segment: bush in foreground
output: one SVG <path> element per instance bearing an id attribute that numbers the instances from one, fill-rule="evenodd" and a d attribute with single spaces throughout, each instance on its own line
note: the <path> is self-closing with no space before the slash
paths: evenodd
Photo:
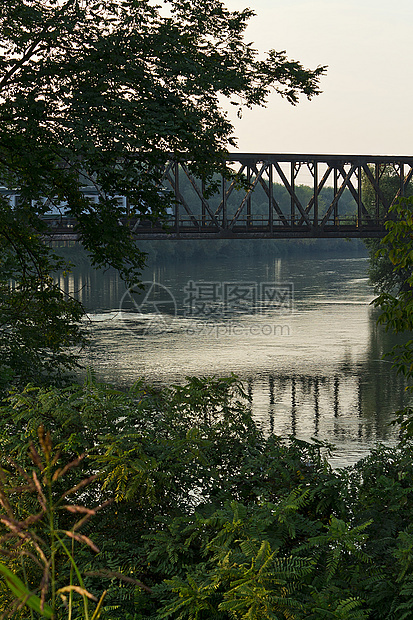
<path id="1" fill-rule="evenodd" d="M 90 374 L 84 385 L 62 389 L 29 387 L 13 394 L 1 406 L 0 425 L 3 476 L 0 488 L 3 564 L 26 588 L 20 594 L 4 585 L 0 590 L 0 608 L 15 618 L 47 617 L 34 603 L 36 597 L 51 609 L 55 618 L 107 618 L 111 620 L 175 619 L 380 618 L 411 618 L 413 613 L 413 531 L 410 524 L 413 505 L 413 450 L 409 440 L 390 450 L 381 446 L 355 466 L 334 472 L 324 457 L 329 447 L 322 443 L 307 443 L 293 438 L 265 437 L 253 420 L 241 385 L 235 377 L 224 379 L 189 379 L 187 384 L 156 391 L 139 382 L 128 394 L 96 382 Z M 36 540 L 47 559 L 53 557 L 53 583 L 45 585 L 45 564 L 36 560 Z M 65 532 L 72 542 L 69 555 L 57 541 L 55 532 Z M 87 611 L 86 592 L 96 597 L 93 614 Z M 51 479 L 42 500 L 36 479 L 41 487 Z M 49 456 L 47 462 L 43 456 L 46 436 Z M 80 514 L 81 523 L 70 516 Z"/>

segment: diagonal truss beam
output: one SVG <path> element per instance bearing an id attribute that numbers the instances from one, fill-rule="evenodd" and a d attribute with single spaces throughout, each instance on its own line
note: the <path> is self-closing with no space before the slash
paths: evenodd
<path id="1" fill-rule="evenodd" d="M 315 192 L 309 202 L 306 208 L 306 212 L 309 216 L 309 214 L 314 205 L 316 198 L 320 195 L 321 191 L 325 185 L 333 169 L 330 164 L 328 167 L 323 176 L 321 180 L 318 184 Z M 299 225 L 303 224 L 303 219 L 299 220 Z M 331 209 L 333 205 L 330 205 Z"/>
<path id="2" fill-rule="evenodd" d="M 249 199 L 260 180 L 263 174 L 267 169 L 267 164 L 263 163 L 261 169 L 257 174 L 253 182 L 250 186 L 242 201 L 234 215 L 231 221 L 228 225 L 229 229 L 233 229 L 234 226 L 241 214 Z"/>
<path id="3" fill-rule="evenodd" d="M 242 165 L 232 180 L 228 189 L 224 189 L 222 198 L 220 203 L 218 207 L 215 212 L 215 216 L 219 215 L 223 212 L 228 200 L 236 186 L 237 180 L 243 173 L 246 167 L 245 165 Z M 222 185 L 225 187 L 225 184 Z"/>
<path id="4" fill-rule="evenodd" d="M 375 192 L 376 195 L 387 211 L 390 205 L 388 201 L 384 195 L 381 189 L 379 184 L 374 177 L 368 165 L 363 163 L 363 171 L 370 183 Z"/>
<path id="5" fill-rule="evenodd" d="M 267 196 L 270 201 L 271 208 L 274 209 L 277 214 L 282 222 L 284 226 L 288 226 L 289 224 L 285 216 L 274 197 L 272 192 L 267 184 L 261 175 L 259 179 L 260 184 Z M 258 174 L 258 168 L 254 163 L 251 167 L 257 176 Z M 267 162 L 267 169 L 273 165 Z"/>
<path id="6" fill-rule="evenodd" d="M 308 215 L 303 207 L 291 185 L 287 179 L 285 175 L 278 162 L 274 162 L 274 166 L 278 174 L 282 180 L 284 185 L 301 214 L 303 219 L 310 229 L 312 228 L 312 224 L 308 216 Z"/>
<path id="7" fill-rule="evenodd" d="M 353 185 L 350 177 L 347 182 L 347 186 L 351 193 L 355 201 L 358 206 L 358 212 L 363 214 L 368 222 L 372 222 L 371 216 L 368 212 L 362 200 L 360 193 L 355 189 Z M 358 182 L 361 183 L 361 166 L 355 166 L 356 170 L 358 170 Z M 342 169 L 344 172 L 344 167 Z"/>
<path id="8" fill-rule="evenodd" d="M 399 189 L 393 200 L 389 206 L 389 208 L 393 206 L 400 197 L 405 194 L 408 185 L 412 179 L 413 175 L 413 164 L 412 162 L 411 167 L 409 172 L 404 178 L 404 180 L 402 190 Z"/>
<path id="9" fill-rule="evenodd" d="M 202 190 L 198 185 L 195 179 L 188 169 L 186 165 L 182 164 L 182 169 L 189 181 L 194 190 L 200 199 L 202 205 L 208 213 L 212 221 L 218 229 L 223 229 L 217 218 L 215 214 L 207 201 L 204 196 Z"/>
<path id="10" fill-rule="evenodd" d="M 169 182 L 175 194 L 175 197 L 180 203 L 182 205 L 189 216 L 191 221 L 194 226 L 199 227 L 200 223 L 195 216 L 186 201 L 184 197 L 181 193 L 176 183 L 176 179 L 174 180 L 171 176 L 170 171 L 168 171 L 165 176 L 165 177 Z"/>
<path id="11" fill-rule="evenodd" d="M 336 168 L 342 176 L 343 180 L 337 192 L 334 196 L 332 201 L 320 224 L 321 227 L 324 227 L 328 220 L 333 210 L 337 205 L 339 200 L 343 195 L 345 190 L 348 186 L 350 179 L 357 167 L 357 166 L 353 164 L 347 174 L 345 171 L 344 166 L 337 166 Z"/>

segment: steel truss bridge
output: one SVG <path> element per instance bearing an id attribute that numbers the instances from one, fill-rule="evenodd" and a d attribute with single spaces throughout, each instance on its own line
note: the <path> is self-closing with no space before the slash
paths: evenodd
<path id="1" fill-rule="evenodd" d="M 413 157 L 391 156 L 328 155 L 266 154 L 238 153 L 227 156 L 226 163 L 236 174 L 230 181 L 222 175 L 218 180 L 219 191 L 210 197 L 203 183 L 189 172 L 188 163 L 169 161 L 164 170 L 164 184 L 172 194 L 173 202 L 167 225 L 142 219 L 127 222 L 136 239 L 203 239 L 226 238 L 242 239 L 285 238 L 382 237 L 385 233 L 385 225 L 390 207 L 402 196 L 413 193 Z M 53 239 L 77 239 L 74 221 L 55 218 L 50 221 Z M 85 188 L 85 193 L 98 202 L 97 193 Z"/>
<path id="2" fill-rule="evenodd" d="M 243 153 L 229 155 L 226 162 L 238 175 L 230 182 L 222 176 L 220 180 L 220 194 L 207 199 L 203 184 L 191 175 L 185 163 L 168 162 L 165 172 L 165 179 L 173 191 L 176 201 L 167 232 L 153 224 L 146 232 L 144 222 L 136 222 L 134 233 L 139 239 L 184 238 L 217 238 L 380 237 L 384 235 L 389 208 L 402 196 L 406 195 L 413 176 L 413 157 L 381 156 L 266 154 Z M 288 198 L 288 211 L 280 201 L 280 193 Z M 303 184 L 311 188 L 310 194 L 303 199 Z M 240 189 L 238 178 L 243 178 L 248 185 L 244 190 Z"/>

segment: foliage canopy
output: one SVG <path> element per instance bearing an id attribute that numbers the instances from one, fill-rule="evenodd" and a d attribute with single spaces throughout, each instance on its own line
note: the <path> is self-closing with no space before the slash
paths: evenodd
<path id="1" fill-rule="evenodd" d="M 6 187 L 19 189 L 22 203 L 32 216 L 44 214 L 54 204 L 76 218 L 83 242 L 96 264 L 112 264 L 128 279 L 136 276 L 138 254 L 126 228 L 118 225 L 119 218 L 130 213 L 158 213 L 164 205 L 158 190 L 164 164 L 170 156 L 190 158 L 203 176 L 220 164 L 228 145 L 234 143 L 232 126 L 220 106 L 219 97 L 224 96 L 237 106 L 263 105 L 272 88 L 295 104 L 301 92 L 310 98 L 319 92 L 318 83 L 325 67 L 307 71 L 300 63 L 288 60 L 284 52 L 270 51 L 265 61 L 259 59 L 256 50 L 242 39 L 252 10 L 231 12 L 218 0 L 206 3 L 195 0 L 173 0 L 162 10 L 146 0 L 68 0 L 62 3 L 55 0 L 12 0 L 2 6 L 0 14 L 0 44 L 3 53 L 0 62 L 0 178 Z M 92 185 L 99 193 L 99 206 L 94 205 L 78 192 L 82 184 Z M 128 197 L 127 210 L 112 197 L 117 194 Z M 50 202 L 43 205 L 40 198 L 47 198 Z"/>

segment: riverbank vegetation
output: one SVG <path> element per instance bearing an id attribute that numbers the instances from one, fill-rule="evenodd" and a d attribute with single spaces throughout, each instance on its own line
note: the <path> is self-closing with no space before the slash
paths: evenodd
<path id="1" fill-rule="evenodd" d="M 322 442 L 311 443 L 263 435 L 250 414 L 248 400 L 237 379 L 190 379 L 187 384 L 155 391 L 138 382 L 127 394 L 97 382 L 90 373 L 85 383 L 63 389 L 30 387 L 12 393 L 0 408 L 0 438 L 3 460 L 0 484 L 2 565 L 12 571 L 5 583 L 12 585 L 19 578 L 20 588 L 0 588 L 0 608 L 12 618 L 81 618 L 140 619 L 323 618 L 410 618 L 413 612 L 413 573 L 411 516 L 413 508 L 413 446 L 407 438 L 395 448 L 379 447 L 354 466 L 333 472 L 326 459 L 330 447 Z"/>

